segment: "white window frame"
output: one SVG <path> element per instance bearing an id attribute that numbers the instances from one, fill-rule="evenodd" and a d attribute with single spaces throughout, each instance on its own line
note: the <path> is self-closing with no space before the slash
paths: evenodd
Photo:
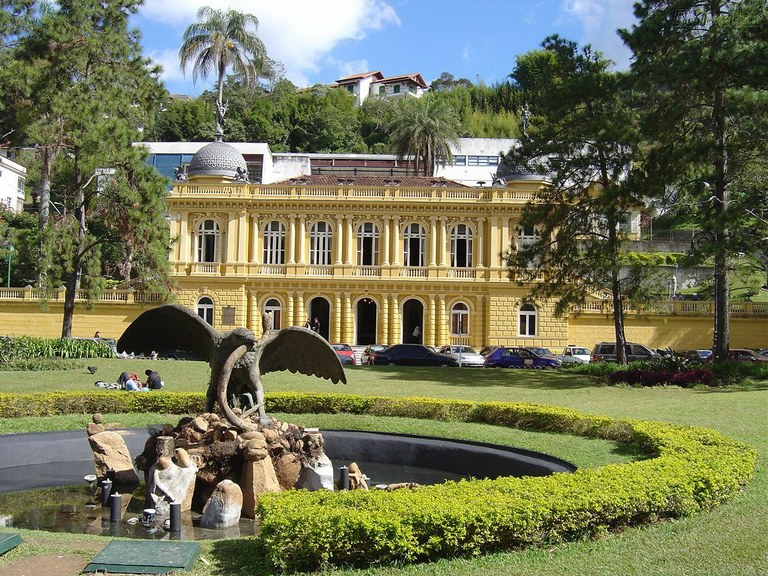
<path id="1" fill-rule="evenodd" d="M 266 300 L 264 307 L 264 313 L 272 315 L 272 330 L 280 330 L 282 322 L 282 306 L 280 302 L 277 298 L 270 298 Z"/>
<path id="2" fill-rule="evenodd" d="M 537 335 L 538 329 L 538 311 L 535 305 L 529 303 L 523 303 L 520 307 L 518 314 L 518 335 L 522 337 L 533 337 Z"/>
<path id="3" fill-rule="evenodd" d="M 450 257 L 451 267 L 456 268 L 473 268 L 473 233 L 471 228 L 465 223 L 455 225 L 451 230 L 450 239 Z M 459 264 L 462 254 L 464 264 Z M 460 248 L 463 241 L 463 248 Z"/>
<path id="4" fill-rule="evenodd" d="M 332 265 L 332 254 L 333 230 L 330 224 L 324 221 L 318 221 L 313 224 L 310 231 L 310 265 L 322 266 Z"/>
<path id="5" fill-rule="evenodd" d="M 198 226 L 197 233 L 197 262 L 204 263 L 214 263 L 221 262 L 221 242 L 222 234 L 218 223 L 214 220 L 210 218 L 202 221 Z"/>
<path id="6" fill-rule="evenodd" d="M 284 225 L 280 221 L 274 220 L 266 224 L 263 231 L 263 264 L 275 264 L 280 265 L 285 264 L 285 256 L 286 234 Z"/>
<path id="7" fill-rule="evenodd" d="M 199 317 L 200 317 L 206 322 L 213 327 L 214 315 L 214 305 L 213 301 L 210 297 L 204 296 L 199 298 L 196 305 L 196 311 Z"/>
<path id="8" fill-rule="evenodd" d="M 378 265 L 379 259 L 379 228 L 374 222 L 364 222 L 359 226 L 357 236 L 357 266 L 372 265 Z"/>
<path id="9" fill-rule="evenodd" d="M 451 336 L 462 337 L 470 335 L 470 310 L 468 305 L 463 302 L 456 302 L 451 309 L 451 323 L 450 327 L 451 331 Z"/>
<path id="10" fill-rule="evenodd" d="M 425 267 L 426 241 L 426 234 L 425 229 L 420 223 L 411 223 L 404 228 L 403 233 L 403 265 L 409 267 Z M 418 242 L 419 248 L 417 254 L 412 254 L 411 245 L 412 241 Z"/>

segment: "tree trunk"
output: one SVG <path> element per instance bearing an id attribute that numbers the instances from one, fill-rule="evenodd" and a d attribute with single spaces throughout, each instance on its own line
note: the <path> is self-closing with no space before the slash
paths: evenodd
<path id="1" fill-rule="evenodd" d="M 81 186 L 78 188 L 74 214 L 78 221 L 77 243 L 74 249 L 71 271 L 68 276 L 65 287 L 65 299 L 63 312 L 62 331 L 62 338 L 67 338 L 71 337 L 73 319 L 75 306 L 76 294 L 78 289 L 82 263 L 82 257 L 85 246 L 86 234 L 86 208 L 84 188 Z"/>
<path id="2" fill-rule="evenodd" d="M 42 149 L 42 155 L 40 169 L 40 182 L 38 187 L 39 209 L 38 217 L 39 227 L 41 231 L 47 227 L 49 215 L 50 198 L 51 180 L 50 176 L 51 172 L 52 155 L 49 147 L 45 146 Z"/>
<path id="3" fill-rule="evenodd" d="M 727 176 L 726 126 L 724 93 L 719 87 L 716 91 L 712 115 L 713 125 L 716 141 L 716 152 L 714 160 L 714 193 L 712 199 L 715 227 L 714 242 L 714 316 L 713 354 L 715 363 L 727 362 L 729 356 L 729 334 L 730 328 L 729 299 L 730 287 L 728 263 L 728 253 L 730 241 L 727 212 L 729 202 Z"/>

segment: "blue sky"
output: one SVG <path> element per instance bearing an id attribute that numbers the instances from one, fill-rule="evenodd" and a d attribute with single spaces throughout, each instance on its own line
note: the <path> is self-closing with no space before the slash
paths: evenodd
<path id="1" fill-rule="evenodd" d="M 350 74 L 379 69 L 386 77 L 419 72 L 429 84 L 443 72 L 489 84 L 503 81 L 513 69 L 516 56 L 537 49 L 545 36 L 556 33 L 582 44 L 588 43 L 616 62 L 618 68 L 627 68 L 630 54 L 616 34 L 616 29 L 633 25 L 632 0 L 249 0 L 146 0 L 132 24 L 141 30 L 145 54 L 163 66 L 166 85 L 171 92 L 195 95 L 213 86 L 213 78 L 192 83 L 190 68 L 184 78 L 179 68 L 177 55 L 185 28 L 194 21 L 197 9 L 204 4 L 221 10 L 230 8 L 254 14 L 260 21 L 257 33 L 264 42 L 270 56 L 284 64 L 286 77 L 300 86 L 331 82 Z"/>

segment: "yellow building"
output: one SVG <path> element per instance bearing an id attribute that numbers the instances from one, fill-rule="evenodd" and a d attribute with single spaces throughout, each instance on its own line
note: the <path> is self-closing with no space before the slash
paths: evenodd
<path id="1" fill-rule="evenodd" d="M 269 314 L 275 328 L 305 324 L 308 318 L 318 318 L 321 332 L 329 341 L 353 344 L 419 342 L 435 346 L 460 341 L 478 347 L 489 344 L 562 346 L 568 340 L 567 320 L 553 317 L 551 304 L 526 300 L 526 290 L 511 282 L 502 255 L 512 244 L 532 240 L 533 232 L 517 229 L 522 209 L 542 183 L 540 179 L 509 181 L 505 187 L 471 188 L 442 178 L 365 176 L 347 177 L 309 175 L 267 185 L 246 183 L 244 159 L 233 147 L 217 141 L 200 149 L 187 168 L 188 179 L 176 181 L 167 200 L 173 238 L 178 238 L 170 255 L 179 303 L 196 310 L 219 330 L 243 324 L 259 332 L 262 314 Z"/>

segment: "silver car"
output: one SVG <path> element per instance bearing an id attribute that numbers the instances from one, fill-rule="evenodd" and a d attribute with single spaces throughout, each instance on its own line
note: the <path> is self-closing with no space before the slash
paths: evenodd
<path id="1" fill-rule="evenodd" d="M 485 362 L 485 357 L 476 352 L 472 347 L 463 345 L 447 345 L 439 349 L 440 353 L 449 355 L 453 357 L 459 362 L 461 366 L 474 367 L 483 367 Z"/>

